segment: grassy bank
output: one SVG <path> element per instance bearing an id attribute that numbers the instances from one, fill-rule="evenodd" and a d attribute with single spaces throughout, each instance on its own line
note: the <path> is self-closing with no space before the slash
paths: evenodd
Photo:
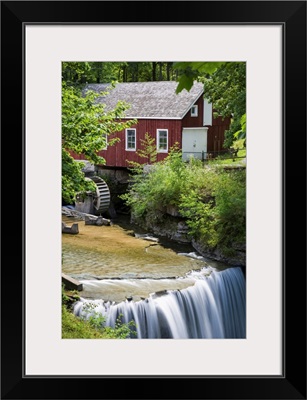
<path id="1" fill-rule="evenodd" d="M 87 321 L 82 320 L 76 316 L 64 306 L 62 306 L 62 339 L 81 339 L 79 338 L 87 339 L 104 339 L 109 337 L 99 330 L 95 328 Z"/>
<path id="2" fill-rule="evenodd" d="M 64 287 L 62 289 L 62 338 L 65 339 L 126 339 L 135 335 L 135 327 L 134 323 L 125 324 L 121 322 L 120 315 L 117 321 L 116 326 L 113 328 L 105 326 L 105 321 L 103 317 L 94 311 L 88 319 L 78 317 L 73 314 L 72 307 L 73 303 L 78 300 L 78 294 L 66 291 Z"/>

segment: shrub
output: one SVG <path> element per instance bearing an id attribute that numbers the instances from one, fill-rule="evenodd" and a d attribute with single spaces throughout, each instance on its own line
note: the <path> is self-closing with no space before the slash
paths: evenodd
<path id="1" fill-rule="evenodd" d="M 182 162 L 181 153 L 175 147 L 165 160 L 154 164 L 146 174 L 140 169 L 134 173 L 130 190 L 122 197 L 130 208 L 133 221 L 141 225 L 152 224 L 162 222 L 166 206 L 171 205 L 175 206 L 186 220 L 189 229 L 189 233 L 192 237 L 201 241 L 212 250 L 217 247 L 229 255 L 233 252 L 233 244 L 245 242 L 246 196 L 246 176 L 245 169 L 238 169 L 226 170 L 222 167 L 214 164 L 203 164 L 200 160 L 192 159 L 188 163 Z"/>

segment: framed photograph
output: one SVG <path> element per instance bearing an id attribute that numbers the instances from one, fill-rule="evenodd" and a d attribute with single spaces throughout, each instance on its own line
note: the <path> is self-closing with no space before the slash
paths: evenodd
<path id="1" fill-rule="evenodd" d="M 306 399 L 306 24 L 306 1 L 181 1 L 175 2 L 85 1 L 1 1 L 2 171 L 2 216 L 3 236 L 2 288 L 1 395 L 3 399 L 293 399 Z M 243 65 L 246 91 L 246 111 L 242 112 L 236 138 L 246 140 L 244 159 L 246 174 L 246 224 L 245 263 L 237 268 L 211 269 L 212 282 L 198 275 L 195 257 L 186 268 L 193 271 L 188 286 L 166 267 L 157 280 L 156 271 L 148 268 L 146 278 L 151 277 L 150 289 L 132 293 L 132 286 L 140 288 L 143 276 L 131 266 L 128 254 L 115 248 L 114 253 L 105 257 L 111 272 L 101 277 L 94 267 L 85 274 L 70 267 L 70 258 L 74 256 L 76 234 L 63 242 L 63 229 L 74 229 L 63 223 L 62 150 L 64 138 L 65 95 L 70 102 L 73 94 L 64 91 L 62 83 L 71 79 L 72 69 L 78 76 L 78 64 L 110 68 L 110 78 L 124 73 L 123 65 L 151 66 L 147 73 L 155 77 L 149 85 L 127 85 L 139 79 L 123 77 L 126 92 L 138 90 L 139 101 L 131 115 L 144 121 L 138 126 L 121 121 L 122 138 L 117 153 L 108 152 L 109 136 L 101 150 L 113 169 L 125 170 L 127 158 L 134 162 L 139 140 L 155 141 L 158 159 L 164 159 L 173 145 L 172 127 L 180 123 L 182 136 L 178 138 L 184 161 L 223 160 L 218 134 L 222 129 L 210 107 L 211 103 L 202 99 L 202 87 L 188 87 L 194 72 L 203 66 Z M 140 295 L 137 317 L 136 341 L 118 329 L 116 337 L 96 338 L 63 334 L 62 279 L 71 279 L 70 284 L 83 283 L 82 292 L 91 297 L 103 279 L 107 282 L 109 299 L 117 301 L 117 296 L 125 296 L 125 304 L 112 318 L 130 313 L 135 294 Z M 153 109 L 155 93 L 152 83 L 162 83 L 165 105 L 169 89 L 179 82 L 189 95 L 188 108 L 176 100 L 155 115 Z M 201 292 L 193 293 L 190 287 L 205 279 L 206 308 L 198 310 Z M 184 79 L 170 78 L 173 64 L 185 66 Z M 157 248 L 156 238 L 147 236 L 142 238 L 146 250 Z M 188 221 L 193 198 L 186 196 L 182 208 Z M 92 206 L 101 213 L 105 196 L 98 193 Z M 101 91 L 101 77 L 95 75 L 91 89 Z M 72 113 L 74 121 L 82 114 L 80 101 Z M 141 131 L 142 124 L 154 132 L 152 139 Z M 20 253 L 16 253 L 17 231 L 21 232 Z M 126 281 L 120 292 L 114 283 L 119 278 Z M 92 303 L 84 301 L 78 309 L 87 311 Z M 238 90 L 238 82 L 232 74 L 231 89 Z M 157 285 L 161 277 L 168 278 L 168 286 Z M 204 80 L 212 75 L 211 67 L 205 67 Z M 98 191 L 106 182 L 94 178 Z M 17 175 L 22 186 L 15 195 Z M 155 301 L 148 302 L 150 292 L 155 292 Z M 105 241 L 116 241 L 114 237 L 105 237 Z M 77 258 L 83 258 L 79 248 Z"/>

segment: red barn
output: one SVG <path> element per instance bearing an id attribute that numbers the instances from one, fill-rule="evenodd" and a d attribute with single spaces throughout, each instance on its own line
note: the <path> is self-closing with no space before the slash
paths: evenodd
<path id="1" fill-rule="evenodd" d="M 167 156 L 171 147 L 177 142 L 182 150 L 183 159 L 187 160 L 190 156 L 200 159 L 206 159 L 210 153 L 213 157 L 223 150 L 224 132 L 229 128 L 230 118 L 223 119 L 220 117 L 214 118 L 211 104 L 203 98 L 203 83 L 195 82 L 190 91 L 184 90 L 176 95 L 177 81 L 157 81 L 155 82 L 136 82 L 118 83 L 114 88 L 109 90 L 109 84 L 88 84 L 85 89 L 100 92 L 109 92 L 98 100 L 105 105 L 106 111 L 113 109 L 118 101 L 124 101 L 130 104 L 130 109 L 126 111 L 125 119 L 137 119 L 137 124 L 114 135 L 121 140 L 99 153 L 106 161 L 106 167 L 129 167 L 128 160 L 144 164 L 144 159 L 138 156 L 137 152 L 141 147 L 141 139 L 145 138 L 146 131 L 155 138 L 157 149 L 157 161 L 161 160 Z"/>

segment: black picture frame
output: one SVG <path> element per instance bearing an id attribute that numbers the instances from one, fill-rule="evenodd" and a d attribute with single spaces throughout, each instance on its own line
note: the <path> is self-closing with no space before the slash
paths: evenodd
<path id="1" fill-rule="evenodd" d="M 306 1 L 300 1 L 141 1 L 137 2 L 93 1 L 1 1 L 1 89 L 2 197 L 2 208 L 1 323 L 1 399 L 8 399 L 245 399 L 306 399 L 306 163 Z M 23 69 L 24 57 L 23 28 L 25 23 L 125 24 L 282 24 L 284 33 L 283 104 L 283 277 L 283 376 L 188 376 L 158 376 L 96 377 L 52 376 L 28 377 L 23 375 L 24 355 L 24 268 L 26 268 L 24 256 L 25 236 L 24 215 L 25 205 L 24 136 L 24 90 Z M 97 20 L 97 15 L 104 16 L 102 21 Z M 19 254 L 15 250 L 18 242 Z M 130 13 L 137 8 L 137 12 Z"/>

